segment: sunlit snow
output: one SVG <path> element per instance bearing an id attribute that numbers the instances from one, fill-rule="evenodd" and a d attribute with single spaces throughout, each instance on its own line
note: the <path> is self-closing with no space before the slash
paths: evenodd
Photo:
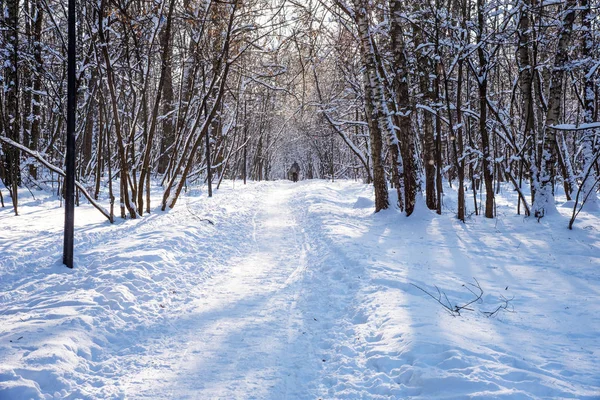
<path id="1" fill-rule="evenodd" d="M 394 208 L 373 214 L 372 187 L 356 182 L 302 181 L 296 184 L 280 181 L 247 184 L 225 182 L 211 199 L 199 188 L 186 193 L 175 209 L 111 224 L 87 203 L 76 209 L 75 268 L 71 271 L 61 265 L 63 215 L 59 199 L 40 192 L 22 192 L 21 216 L 15 218 L 9 206 L 0 211 L 0 399 L 114 399 L 469 399 L 600 399 L 600 214 L 581 212 L 573 231 L 567 230 L 570 208 L 558 207 L 558 213 L 538 221 L 515 214 L 516 194 L 509 189 L 498 196 L 498 219 L 489 220 L 472 214 L 464 224 L 454 218 L 456 192 L 445 186 L 445 212 L 440 216 L 418 204 L 417 212 L 408 218 Z M 436 286 L 452 305 L 464 304 L 474 297 L 464 286 L 478 281 L 483 291 L 481 299 L 454 316 L 416 286 L 438 296 Z M 490 317 L 484 315 L 501 305 L 504 297 L 510 305 Z"/>

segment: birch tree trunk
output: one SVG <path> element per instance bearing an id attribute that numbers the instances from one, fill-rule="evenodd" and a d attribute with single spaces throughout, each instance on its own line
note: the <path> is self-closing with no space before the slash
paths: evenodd
<path id="1" fill-rule="evenodd" d="M 380 96 L 378 91 L 379 87 L 377 68 L 374 52 L 371 41 L 368 16 L 367 11 L 362 1 L 358 0 L 354 2 L 354 18 L 357 26 L 359 39 L 359 45 L 363 66 L 363 82 L 365 89 L 365 106 L 370 134 L 371 149 L 373 172 L 373 180 L 375 195 L 375 212 L 389 208 L 389 201 L 387 183 L 385 178 L 384 163 L 382 156 L 383 145 L 382 136 L 382 121 L 386 117 L 383 112 L 383 105 L 377 101 Z M 396 154 L 393 153 L 394 150 L 392 145 L 392 162 L 397 164 L 399 155 L 396 147 Z"/>
<path id="2" fill-rule="evenodd" d="M 553 68 L 552 67 L 547 112 L 544 127 L 544 141 L 542 154 L 540 158 L 539 172 L 536 180 L 538 185 L 533 206 L 534 216 L 539 219 L 548 214 L 555 213 L 554 190 L 555 172 L 557 160 L 557 149 L 556 130 L 551 128 L 560 121 L 565 67 L 568 61 L 568 56 L 577 4 L 576 0 L 566 0 L 563 20 L 559 34 L 559 38 Z"/>

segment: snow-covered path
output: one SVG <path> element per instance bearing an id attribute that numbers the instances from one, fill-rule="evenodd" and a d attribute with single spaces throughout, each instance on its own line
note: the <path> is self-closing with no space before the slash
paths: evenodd
<path id="1" fill-rule="evenodd" d="M 9 343 L 0 349 L 0 355 L 8 361 L 4 369 L 0 368 L 0 398 L 21 398 L 49 396 L 87 398 L 313 398 L 323 389 L 320 374 L 326 351 L 330 349 L 349 300 L 322 273 L 321 269 L 341 268 L 341 261 L 329 251 L 320 220 L 311 217 L 306 196 L 313 190 L 307 182 L 294 185 L 286 183 L 266 184 L 224 192 L 212 199 L 191 195 L 175 210 L 112 226 L 100 221 L 92 209 L 78 209 L 75 270 L 69 271 L 60 265 L 61 214 L 41 207 L 32 211 L 30 223 L 14 228 L 8 240 L 0 242 L 3 251 L 2 298 L 4 302 L 0 318 L 12 328 L 0 335 Z M 40 278 L 32 279 L 23 269 Z M 204 220 L 208 218 L 215 222 L 214 227 Z"/>
<path id="2" fill-rule="evenodd" d="M 356 182 L 305 181 L 252 183 L 247 186 L 227 184 L 210 199 L 198 190 L 189 192 L 173 211 L 154 213 L 141 219 L 106 224 L 89 205 L 77 208 L 75 269 L 71 271 L 60 265 L 63 214 L 56 199 L 24 201 L 18 225 L 8 209 L 0 209 L 0 224 L 8 223 L 0 233 L 0 399 L 326 399 L 600 399 L 600 353 L 596 347 L 600 336 L 600 215 L 582 213 L 575 231 L 566 230 L 566 216 L 544 219 L 541 223 L 518 216 L 499 199 L 499 219 L 470 218 L 465 225 L 456 221 L 450 212 L 440 216 L 423 208 L 409 219 L 393 209 L 373 215 L 372 188 Z M 481 300 L 455 318 L 415 286 L 434 292 L 438 286 L 453 303 L 466 303 L 473 295 L 462 287 L 475 277 L 485 291 Z M 482 314 L 502 304 L 501 295 L 509 299 L 515 313 L 503 311 L 491 319 Z M 446 197 L 446 207 L 452 207 L 452 196 Z"/>
<path id="3" fill-rule="evenodd" d="M 183 320 L 177 322 L 177 333 L 165 346 L 163 354 L 155 359 L 156 367 L 144 369 L 129 379 L 125 389 L 133 397 L 160 398 L 297 398 L 307 391 L 305 384 L 311 380 L 318 368 L 309 364 L 315 362 L 310 340 L 302 340 L 300 336 L 308 334 L 304 326 L 310 317 L 297 307 L 298 301 L 313 287 L 305 285 L 309 248 L 303 228 L 307 212 L 292 201 L 293 187 L 289 186 L 277 191 L 268 188 L 257 201 L 251 219 L 251 230 L 248 252 L 230 260 L 224 268 L 224 273 L 195 288 L 192 294 L 194 300 Z"/>

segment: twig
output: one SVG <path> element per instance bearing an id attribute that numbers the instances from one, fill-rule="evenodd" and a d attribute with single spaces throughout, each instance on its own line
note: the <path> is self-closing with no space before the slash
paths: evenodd
<path id="1" fill-rule="evenodd" d="M 423 292 L 432 298 L 442 306 L 450 315 L 455 316 L 460 316 L 460 311 L 453 308 L 445 292 L 441 292 L 437 286 L 434 286 L 438 292 L 438 296 L 437 298 L 432 294 L 426 290 L 419 286 L 413 283 L 410 284 Z M 447 305 L 442 300 L 442 295 L 446 299 Z"/>
<path id="2" fill-rule="evenodd" d="M 452 306 L 452 304 L 444 291 L 442 291 L 435 285 L 433 286 L 437 289 L 438 294 L 437 298 L 432 294 L 426 290 L 419 286 L 413 283 L 409 283 L 432 298 L 441 305 L 448 312 L 453 316 L 460 316 L 462 310 L 474 311 L 474 309 L 468 307 L 478 301 L 480 301 L 484 292 L 476 278 L 473 278 L 476 284 L 470 283 L 461 285 L 464 287 L 475 296 L 475 298 L 461 306 L 457 305 Z M 478 289 L 479 293 L 477 293 L 467 285 L 473 286 L 471 287 Z M 441 300 L 445 298 L 445 301 Z"/>
<path id="3" fill-rule="evenodd" d="M 467 286 L 464 283 L 463 286 L 473 294 L 477 297 L 473 300 L 467 303 L 463 306 L 459 308 L 457 305 L 457 311 L 460 311 L 460 309 L 466 309 L 466 307 L 480 300 L 483 294 L 483 291 L 479 283 L 476 278 L 473 278 L 476 283 L 476 285 L 475 285 L 471 283 L 468 284 L 478 289 L 480 293 L 478 295 L 472 290 Z"/>
<path id="4" fill-rule="evenodd" d="M 196 219 L 202 222 L 208 222 L 209 224 L 214 226 L 215 225 L 213 221 L 207 218 L 203 218 L 199 216 L 192 211 L 189 206 L 189 201 L 185 201 L 187 202 L 185 203 L 187 211 Z"/>
<path id="5" fill-rule="evenodd" d="M 501 295 L 501 299 L 504 303 L 500 305 L 493 311 L 485 311 L 482 313 L 488 317 L 488 318 L 493 316 L 502 310 L 506 310 L 508 312 L 514 312 L 514 308 L 512 304 L 508 304 L 514 299 L 514 296 L 509 299 L 508 300 L 505 296 Z M 509 311 L 509 305 L 511 309 Z"/>

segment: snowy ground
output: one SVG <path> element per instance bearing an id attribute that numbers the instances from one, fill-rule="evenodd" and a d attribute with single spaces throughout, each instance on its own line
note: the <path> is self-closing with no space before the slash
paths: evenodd
<path id="1" fill-rule="evenodd" d="M 303 181 L 297 184 L 280 182 L 226 185 L 211 200 L 198 190 L 190 192 L 173 211 L 110 225 L 89 205 L 77 208 L 75 269 L 71 271 L 60 265 L 63 215 L 57 199 L 25 198 L 19 218 L 13 217 L 8 207 L 0 211 L 0 398 L 169 399 L 473 399 L 600 399 L 600 214 L 581 214 L 573 231 L 566 230 L 568 208 L 559 208 L 562 214 L 542 219 L 541 223 L 519 216 L 506 204 L 515 204 L 514 197 L 499 199 L 498 220 L 471 216 L 465 225 L 457 222 L 447 209 L 442 217 L 422 209 L 409 219 L 393 209 L 374 215 L 371 188 L 354 182 Z M 484 292 L 481 301 L 453 317 L 414 284 L 437 295 L 437 285 L 453 304 L 465 304 L 474 296 L 461 285 L 474 282 L 476 278 Z M 510 299 L 510 307 L 489 318 L 482 314 L 502 304 L 500 296 Z M 445 205 L 453 209 L 451 190 Z"/>

